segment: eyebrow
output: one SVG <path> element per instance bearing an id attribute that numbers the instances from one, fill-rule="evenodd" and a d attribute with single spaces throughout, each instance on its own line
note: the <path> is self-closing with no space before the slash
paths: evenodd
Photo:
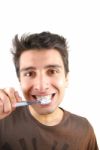
<path id="1" fill-rule="evenodd" d="M 62 68 L 62 66 L 57 64 L 52 64 L 54 65 L 47 65 L 44 67 L 45 69 L 50 68 Z M 21 68 L 20 72 L 31 70 L 36 70 L 37 68 L 33 66 L 31 66 L 29 67 Z"/>

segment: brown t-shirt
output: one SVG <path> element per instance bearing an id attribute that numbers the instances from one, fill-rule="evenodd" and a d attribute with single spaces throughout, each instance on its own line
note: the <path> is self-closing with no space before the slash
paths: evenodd
<path id="1" fill-rule="evenodd" d="M 52 126 L 46 126 L 40 123 L 34 118 L 31 115 L 27 107 L 22 107 L 24 108 L 19 108 L 14 111 L 10 116 L 2 120 L 0 120 L 0 150 L 98 150 L 96 140 L 93 129 L 88 120 L 84 118 L 71 113 L 64 110 L 64 115 L 62 121 L 58 125 Z"/>

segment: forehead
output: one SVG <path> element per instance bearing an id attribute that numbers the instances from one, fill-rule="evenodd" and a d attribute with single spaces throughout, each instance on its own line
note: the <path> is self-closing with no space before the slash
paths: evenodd
<path id="1" fill-rule="evenodd" d="M 48 65 L 55 64 L 62 65 L 63 67 L 63 63 L 62 58 L 60 54 L 57 50 L 53 49 L 49 49 L 47 50 L 28 50 L 23 52 L 20 57 L 20 61 L 19 64 L 20 62 L 20 67 L 25 67 L 25 66 L 27 67 L 31 65 L 35 66 L 36 67 L 43 67 L 44 65 Z"/>

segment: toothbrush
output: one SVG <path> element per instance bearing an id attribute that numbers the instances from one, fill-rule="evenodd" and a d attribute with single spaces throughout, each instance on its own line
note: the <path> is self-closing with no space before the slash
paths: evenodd
<path id="1" fill-rule="evenodd" d="M 37 104 L 46 105 L 50 103 L 52 101 L 49 99 L 41 99 L 43 100 L 31 101 L 24 101 L 18 102 L 16 103 L 16 107 L 29 106 L 27 105 Z"/>

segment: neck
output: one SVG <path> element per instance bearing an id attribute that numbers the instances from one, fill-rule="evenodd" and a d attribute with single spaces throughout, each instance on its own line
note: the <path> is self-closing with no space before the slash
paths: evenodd
<path id="1" fill-rule="evenodd" d="M 48 126 L 52 126 L 56 125 L 60 123 L 63 117 L 63 110 L 62 110 L 59 108 L 58 108 L 53 112 L 49 114 L 43 115 L 37 113 L 34 109 L 35 108 L 33 108 L 29 106 L 30 113 L 31 113 L 33 117 L 41 123 Z"/>

